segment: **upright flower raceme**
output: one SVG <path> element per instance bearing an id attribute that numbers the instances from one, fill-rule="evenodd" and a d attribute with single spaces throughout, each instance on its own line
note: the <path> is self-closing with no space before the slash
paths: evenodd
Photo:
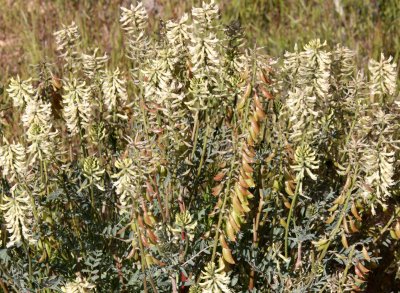
<path id="1" fill-rule="evenodd" d="M 77 49 L 81 37 L 78 28 L 73 21 L 72 24 L 68 26 L 64 25 L 62 29 L 54 33 L 55 38 L 56 36 L 57 50 L 61 53 L 60 55 L 66 62 L 64 66 L 69 70 L 76 70 L 79 64 Z"/>
<path id="2" fill-rule="evenodd" d="M 51 108 L 51 104 L 45 102 L 37 96 L 33 97 L 35 98 L 30 99 L 26 106 L 26 107 L 21 119 L 24 127 L 28 128 L 35 123 L 51 128 L 52 112 Z"/>
<path id="3" fill-rule="evenodd" d="M 215 263 L 211 262 L 207 264 L 200 278 L 202 280 L 199 284 L 202 289 L 203 293 L 232 293 L 228 286 L 230 282 L 230 278 L 229 277 L 224 270 L 225 268 L 223 261 L 220 261 L 220 265 L 217 269 Z"/>
<path id="4" fill-rule="evenodd" d="M 19 177 L 22 178 L 26 175 L 27 169 L 26 161 L 25 154 L 26 156 L 26 151 L 23 145 L 19 143 L 15 144 L 9 144 L 5 138 L 3 144 L 0 148 L 0 164 L 3 171 L 3 176 L 10 176 L 10 180 L 13 181 L 14 179 Z"/>
<path id="5" fill-rule="evenodd" d="M 83 165 L 83 173 L 85 177 L 89 180 L 89 185 L 96 185 L 97 188 L 104 191 L 104 187 L 100 185 L 102 178 L 103 173 L 104 174 L 105 170 L 100 167 L 100 163 L 98 159 L 95 157 L 88 157 L 84 160 Z"/>
<path id="6" fill-rule="evenodd" d="M 212 0 L 208 3 L 204 2 L 202 3 L 202 7 L 193 7 L 192 9 L 192 13 L 194 24 L 198 25 L 203 28 L 207 29 L 213 26 L 213 22 L 218 19 L 219 15 L 219 8 L 217 4 L 216 4 L 214 0 Z"/>
<path id="7" fill-rule="evenodd" d="M 397 76 L 396 69 L 396 65 L 393 61 L 393 57 L 390 56 L 387 60 L 382 53 L 381 56 L 380 61 L 370 60 L 368 67 L 371 75 L 371 84 L 370 86 L 371 94 L 376 95 L 374 94 L 381 95 L 394 95 L 396 88 L 396 80 Z"/>
<path id="8" fill-rule="evenodd" d="M 30 232 L 30 221 L 29 216 L 31 213 L 31 209 L 30 200 L 27 192 L 19 188 L 14 186 L 11 197 L 4 195 L 3 199 L 4 203 L 0 205 L 0 209 L 4 211 L 4 217 L 6 224 L 7 229 L 10 234 L 10 240 L 7 244 L 7 248 L 13 246 L 19 243 L 24 239 L 28 241 L 28 243 L 33 244 L 36 242 L 32 236 Z"/>
<path id="9" fill-rule="evenodd" d="M 90 283 L 84 278 L 80 276 L 78 276 L 75 281 L 67 282 L 60 290 L 64 293 L 86 293 L 93 292 L 93 291 L 96 286 Z"/>
<path id="10" fill-rule="evenodd" d="M 83 70 L 85 74 L 89 79 L 93 79 L 96 75 L 97 74 L 102 74 L 103 72 L 105 63 L 108 61 L 108 57 L 106 53 L 102 56 L 98 56 L 98 48 L 96 48 L 93 53 L 92 55 L 86 54 L 82 54 L 82 62 Z"/>
<path id="11" fill-rule="evenodd" d="M 217 71 L 217 67 L 219 64 L 219 54 L 217 50 L 217 46 L 219 41 L 214 33 L 210 33 L 203 36 L 194 36 L 192 40 L 193 45 L 189 47 L 189 51 L 191 56 L 191 60 L 193 65 L 192 71 L 196 77 L 205 77 L 211 72 Z"/>
<path id="12" fill-rule="evenodd" d="M 128 208 L 128 202 L 132 196 L 135 197 L 135 182 L 137 175 L 134 168 L 133 160 L 129 158 L 125 158 L 123 159 L 118 159 L 115 163 L 115 167 L 121 171 L 111 176 L 114 180 L 115 178 L 114 185 L 116 188 L 116 192 L 120 197 L 120 201 L 122 208 Z"/>
<path id="13" fill-rule="evenodd" d="M 79 129 L 89 124 L 90 119 L 92 110 L 91 107 L 91 94 L 84 81 L 80 82 L 76 79 L 68 80 L 64 84 L 65 94 L 63 95 L 64 109 L 64 116 L 67 123 L 67 127 L 71 134 L 75 134 L 78 133 Z"/>
<path id="14" fill-rule="evenodd" d="M 32 79 L 30 78 L 26 80 L 21 80 L 19 76 L 15 78 L 17 79 L 11 78 L 9 87 L 7 91 L 9 95 L 12 99 L 14 108 L 15 107 L 20 107 L 26 105 L 35 94 L 31 81 Z"/>
<path id="15" fill-rule="evenodd" d="M 300 146 L 296 149 L 295 154 L 295 164 L 291 166 L 293 170 L 297 172 L 297 180 L 299 185 L 300 183 L 299 193 L 302 194 L 302 180 L 305 176 L 306 173 L 311 179 L 316 180 L 317 176 L 311 171 L 318 169 L 319 160 L 317 160 L 315 151 L 313 151 L 309 145 L 303 145 L 305 146 Z"/>
<path id="16" fill-rule="evenodd" d="M 103 93 L 104 97 L 104 103 L 109 113 L 117 112 L 117 108 L 125 105 L 128 99 L 127 92 L 125 86 L 125 80 L 122 79 L 120 71 L 118 68 L 113 72 L 106 71 L 106 72 L 102 86 Z M 126 118 L 125 116 L 120 118 Z"/>
<path id="17" fill-rule="evenodd" d="M 127 41 L 129 57 L 137 61 L 143 58 L 148 52 L 146 52 L 146 48 L 149 43 L 146 34 L 146 29 L 148 25 L 148 16 L 145 8 L 141 2 L 138 2 L 137 6 L 131 5 L 129 9 L 121 6 L 121 14 L 120 21 L 122 28 L 126 31 L 128 39 Z"/>
<path id="18" fill-rule="evenodd" d="M 171 20 L 166 23 L 166 34 L 168 42 L 172 45 L 175 51 L 179 52 L 185 50 L 185 44 L 190 38 L 190 30 L 191 26 L 187 24 L 188 22 L 189 17 L 187 13 L 185 13 L 178 22 L 171 21 Z"/>

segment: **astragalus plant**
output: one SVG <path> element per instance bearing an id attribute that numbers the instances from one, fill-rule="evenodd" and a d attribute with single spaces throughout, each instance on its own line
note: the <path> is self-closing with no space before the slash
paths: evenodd
<path id="1" fill-rule="evenodd" d="M 240 23 L 221 24 L 218 6 L 211 0 L 175 21 L 168 21 L 151 33 L 145 8 L 141 3 L 121 8 L 120 26 L 124 32 L 126 63 L 113 68 L 108 54 L 83 48 L 78 26 L 72 24 L 55 33 L 61 67 L 44 62 L 35 67 L 37 72 L 27 79 L 17 77 L 10 80 L 4 103 L 12 103 L 14 113 L 7 115 L 16 119 L 10 126 L 3 123 L 0 154 L 2 176 L 0 204 L 1 243 L 0 258 L 0 285 L 4 292 L 332 292 L 393 289 L 399 278 L 400 200 L 399 127 L 400 101 L 398 97 L 396 69 L 391 57 L 384 56 L 365 65 L 366 72 L 356 66 L 354 52 L 340 45 L 331 49 L 324 41 L 312 40 L 302 48 L 298 46 L 280 58 L 268 58 L 253 44 L 245 43 Z M 377 279 L 393 278 L 378 289 Z"/>

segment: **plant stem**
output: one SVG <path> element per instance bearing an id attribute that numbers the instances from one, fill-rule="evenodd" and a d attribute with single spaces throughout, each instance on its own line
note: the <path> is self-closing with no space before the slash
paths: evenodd
<path id="1" fill-rule="evenodd" d="M 207 145 L 209 133 L 211 128 L 209 123 L 208 122 L 207 126 L 203 143 L 201 158 L 198 169 L 197 174 L 197 176 L 200 176 L 201 171 L 203 163 L 204 163 L 204 159 Z"/>
<path id="2" fill-rule="evenodd" d="M 222 223 L 222 220 L 224 213 L 225 206 L 227 201 L 228 195 L 230 192 L 230 188 L 232 173 L 233 172 L 234 160 L 232 160 L 229 173 L 227 186 L 226 191 L 224 194 L 223 203 L 220 211 L 217 225 L 216 229 L 216 233 L 214 239 L 212 254 L 211 260 L 212 264 L 215 260 L 216 252 L 219 240 L 219 233 L 220 227 Z"/>
<path id="3" fill-rule="evenodd" d="M 304 178 L 299 178 L 298 183 L 297 181 L 295 192 L 291 204 L 288 217 L 285 228 L 285 257 L 288 257 L 288 237 L 290 222 L 292 218 L 293 213 L 296 203 L 299 192 L 300 185 L 302 184 L 302 179 Z"/>

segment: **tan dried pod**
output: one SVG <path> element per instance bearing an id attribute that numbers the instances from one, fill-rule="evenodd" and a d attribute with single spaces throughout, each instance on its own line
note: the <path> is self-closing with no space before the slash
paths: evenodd
<path id="1" fill-rule="evenodd" d="M 144 228 L 145 226 L 143 220 L 143 218 L 140 214 L 137 218 L 137 221 L 140 228 Z"/>
<path id="2" fill-rule="evenodd" d="M 143 219 L 144 219 L 145 224 L 151 227 L 153 227 L 156 222 L 156 221 L 154 217 L 150 212 L 146 212 L 144 215 Z"/>
<path id="3" fill-rule="evenodd" d="M 365 267 L 361 262 L 359 262 L 357 263 L 357 267 L 363 274 L 367 274 L 370 270 Z"/>
<path id="4" fill-rule="evenodd" d="M 244 211 L 244 210 L 237 196 L 234 196 L 232 200 L 232 202 L 233 210 L 237 212 L 238 213 L 243 213 Z"/>
<path id="5" fill-rule="evenodd" d="M 285 189 L 286 193 L 290 196 L 294 196 L 294 192 L 291 186 L 288 181 L 285 181 Z"/>
<path id="6" fill-rule="evenodd" d="M 347 221 L 346 216 L 344 216 L 342 222 L 342 226 L 344 229 L 346 233 L 350 233 L 349 230 Z"/>
<path id="7" fill-rule="evenodd" d="M 220 184 L 219 184 L 216 186 L 212 188 L 212 195 L 217 196 L 219 195 L 223 188 L 224 184 L 222 183 Z"/>
<path id="8" fill-rule="evenodd" d="M 226 221 L 226 225 L 225 230 L 228 237 L 231 241 L 236 242 L 236 236 L 235 236 L 236 234 L 232 226 L 229 221 Z"/>
<path id="9" fill-rule="evenodd" d="M 342 194 L 334 200 L 333 203 L 334 204 L 342 205 L 344 203 L 345 199 L 345 198 L 344 194 Z"/>
<path id="10" fill-rule="evenodd" d="M 334 220 L 336 216 L 336 213 L 334 213 L 329 217 L 328 218 L 325 222 L 327 224 L 331 224 Z"/>
<path id="11" fill-rule="evenodd" d="M 342 232 L 341 236 L 341 240 L 342 244 L 346 249 L 349 248 L 348 242 L 344 232 Z"/>
<path id="12" fill-rule="evenodd" d="M 232 217 L 232 212 L 229 216 L 229 221 L 231 225 L 235 232 L 236 233 L 240 231 L 240 223 L 236 223 L 236 222 L 233 216 Z"/>
<path id="13" fill-rule="evenodd" d="M 225 237 L 222 232 L 219 236 L 219 240 L 222 248 L 229 248 L 229 247 L 225 239 Z"/>
<path id="14" fill-rule="evenodd" d="M 351 217 L 349 215 L 349 219 L 350 229 L 352 233 L 354 233 L 359 232 L 359 231 L 355 223 Z"/>
<path id="15" fill-rule="evenodd" d="M 142 233 L 141 235 L 141 240 L 142 244 L 146 247 L 149 247 L 150 245 L 146 238 Z"/>
<path id="16" fill-rule="evenodd" d="M 330 212 L 334 212 L 336 209 L 337 211 L 338 205 L 339 204 L 335 204 L 330 208 L 327 210 Z"/>
<path id="17" fill-rule="evenodd" d="M 214 176 L 213 180 L 216 181 L 222 181 L 225 176 L 225 173 L 221 171 L 222 172 L 220 172 L 216 175 Z"/>
<path id="18" fill-rule="evenodd" d="M 368 252 L 364 246 L 363 245 L 362 252 L 364 259 L 368 261 L 368 262 L 371 261 L 370 257 L 368 253 Z"/>
<path id="19" fill-rule="evenodd" d="M 227 248 L 222 248 L 222 251 L 223 259 L 227 262 L 231 264 L 235 264 L 235 262 L 231 253 L 231 249 Z"/>
<path id="20" fill-rule="evenodd" d="M 239 100 L 237 104 L 237 108 L 240 113 L 242 111 L 245 106 L 248 98 L 249 98 L 250 95 L 252 90 L 250 82 L 247 86 L 245 91 L 243 95 Z"/>
<path id="21" fill-rule="evenodd" d="M 156 235 L 154 234 L 152 230 L 148 229 L 146 229 L 146 233 L 150 240 L 152 244 L 156 244 L 158 243 L 158 239 Z"/>
<path id="22" fill-rule="evenodd" d="M 249 187 L 248 183 L 246 181 L 243 177 L 244 176 L 239 175 L 239 183 L 241 187 L 248 189 Z"/>
<path id="23" fill-rule="evenodd" d="M 397 221 L 397 222 L 394 229 L 396 235 L 399 240 L 400 238 L 400 221 Z"/>
<path id="24" fill-rule="evenodd" d="M 362 219 L 358 213 L 357 208 L 354 202 L 353 202 L 351 207 L 351 211 L 353 215 L 357 220 L 361 222 L 362 220 Z"/>
<path id="25" fill-rule="evenodd" d="M 289 201 L 285 200 L 284 202 L 284 206 L 288 209 L 292 208 L 291 207 L 291 203 L 290 205 Z"/>

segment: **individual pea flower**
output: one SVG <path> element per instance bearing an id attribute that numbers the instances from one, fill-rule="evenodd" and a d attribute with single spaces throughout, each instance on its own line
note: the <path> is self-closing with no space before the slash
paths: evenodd
<path id="1" fill-rule="evenodd" d="M 98 188 L 103 191 L 104 191 L 104 186 L 103 188 L 100 184 L 102 180 L 102 175 L 104 174 L 105 170 L 100 167 L 100 164 L 98 158 L 91 156 L 86 158 L 85 157 L 83 164 L 83 173 L 85 177 L 89 180 L 89 185 L 93 184 Z"/>
<path id="2" fill-rule="evenodd" d="M 25 147 L 19 143 L 15 144 L 11 144 L 3 137 L 3 146 L 0 147 L 0 164 L 3 170 L 3 176 L 11 176 L 10 180 L 13 181 L 17 177 L 22 178 L 27 174 L 26 156 L 25 158 L 26 152 Z"/>
<path id="3" fill-rule="evenodd" d="M 90 90 L 86 87 L 86 83 L 84 81 L 80 82 L 74 78 L 74 79 L 66 81 L 64 87 L 66 93 L 63 95 L 64 109 L 64 116 L 67 123 L 67 127 L 71 134 L 75 134 L 78 133 L 79 129 L 89 124 L 90 119 L 92 110 L 91 107 L 91 94 Z"/>
<path id="4" fill-rule="evenodd" d="M 32 124 L 36 123 L 46 127 L 51 128 L 52 124 L 52 115 L 51 104 L 45 102 L 37 96 L 31 99 L 26 103 L 26 107 L 21 119 L 22 123 L 25 128 L 29 128 Z"/>
<path id="5" fill-rule="evenodd" d="M 197 225 L 197 221 L 193 221 L 192 217 L 188 211 L 186 209 L 186 211 L 179 213 L 178 212 L 175 216 L 175 227 L 177 228 L 170 228 L 171 231 L 178 234 L 182 233 L 184 231 L 186 232 L 189 239 L 193 240 L 194 236 L 193 232 Z"/>
<path id="6" fill-rule="evenodd" d="M 3 204 L 0 205 L 0 210 L 4 211 L 4 217 L 6 224 L 7 229 L 10 235 L 10 240 L 7 244 L 7 248 L 16 245 L 17 245 L 23 240 L 27 240 L 29 244 L 37 243 L 30 232 L 31 230 L 29 226 L 31 222 L 30 217 L 32 209 L 30 199 L 28 193 L 23 189 L 16 185 L 15 184 L 11 190 L 12 196 L 3 195 Z"/>
<path id="7" fill-rule="evenodd" d="M 68 282 L 64 285 L 66 286 L 61 287 L 61 291 L 65 293 L 85 293 L 94 292 L 94 290 L 96 286 L 90 283 L 84 278 L 78 275 L 75 281 Z"/>
<path id="8" fill-rule="evenodd" d="M 102 88 L 105 100 L 104 104 L 107 109 L 109 113 L 116 112 L 118 107 L 124 106 L 128 99 L 127 92 L 125 86 L 125 81 L 121 77 L 121 73 L 118 67 L 114 72 L 107 71 L 104 78 Z"/>
<path id="9" fill-rule="evenodd" d="M 82 54 L 82 61 L 83 71 L 86 76 L 90 79 L 93 79 L 96 74 L 98 73 L 102 73 L 105 64 L 108 60 L 109 59 L 106 53 L 102 56 L 98 56 L 98 48 L 95 48 L 93 53 L 92 55 L 86 54 Z"/>
<path id="10" fill-rule="evenodd" d="M 120 202 L 123 209 L 128 207 L 128 201 L 132 196 L 136 197 L 135 192 L 135 182 L 137 175 L 135 171 L 135 167 L 131 158 L 120 158 L 115 163 L 115 167 L 121 171 L 111 176 L 115 180 L 113 185 L 116 187 L 116 192 L 120 197 Z"/>
<path id="11" fill-rule="evenodd" d="M 396 90 L 396 82 L 397 76 L 396 63 L 391 61 L 393 61 L 393 57 L 391 56 L 386 60 L 383 53 L 381 53 L 380 61 L 370 60 L 368 68 L 371 74 L 370 82 L 371 82 L 370 86 L 371 94 L 374 95 L 393 95 Z"/>
<path id="12" fill-rule="evenodd" d="M 100 121 L 102 122 L 92 124 L 89 130 L 89 137 L 92 142 L 96 144 L 97 144 L 104 140 L 104 139 L 106 135 L 106 130 L 104 122 Z"/>
<path id="13" fill-rule="evenodd" d="M 26 105 L 34 96 L 35 92 L 32 85 L 32 78 L 30 78 L 26 80 L 21 80 L 19 76 L 15 77 L 17 79 L 11 78 L 9 87 L 7 91 L 9 95 L 12 99 L 14 108 L 15 107 L 22 107 Z"/>
<path id="14" fill-rule="evenodd" d="M 217 269 L 214 262 L 209 262 L 204 269 L 200 277 L 201 282 L 199 284 L 202 289 L 203 289 L 202 293 L 231 293 L 232 291 L 228 286 L 230 283 L 230 279 L 226 272 L 224 271 L 225 267 L 224 263 L 221 258 L 219 261 L 219 266 Z"/>
<path id="15" fill-rule="evenodd" d="M 317 175 L 313 174 L 311 170 L 314 170 L 319 168 L 318 163 L 319 165 L 319 161 L 316 159 L 316 155 L 315 151 L 313 151 L 309 145 L 304 145 L 296 148 L 295 155 L 294 154 L 296 164 L 291 166 L 294 171 L 298 172 L 296 177 L 298 181 L 302 181 L 303 177 L 304 179 L 305 172 L 309 175 L 311 179 L 315 180 L 317 179 Z M 300 186 L 300 194 L 302 194 L 302 191 Z"/>

